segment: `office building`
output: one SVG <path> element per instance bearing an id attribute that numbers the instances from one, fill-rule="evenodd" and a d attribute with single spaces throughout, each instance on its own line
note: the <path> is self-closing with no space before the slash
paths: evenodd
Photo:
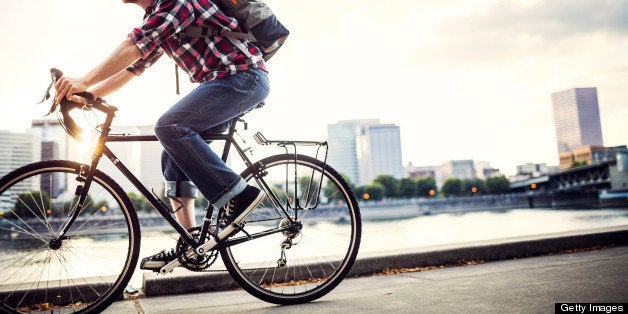
<path id="1" fill-rule="evenodd" d="M 356 184 L 359 182 L 358 154 L 357 149 L 356 140 L 361 131 L 362 126 L 366 125 L 379 123 L 379 119 L 366 119 L 364 120 L 346 120 L 333 124 L 328 124 L 328 143 L 329 151 L 327 160 L 329 164 L 342 174 L 348 177 L 351 183 Z"/>
<path id="2" fill-rule="evenodd" d="M 0 131 L 0 178 L 11 171 L 17 168 L 40 160 L 41 152 L 40 138 L 36 134 L 26 133 L 16 133 L 8 131 Z M 19 187 L 14 191 L 19 192 L 26 192 L 29 190 L 38 190 L 38 182 L 31 182 L 33 186 L 22 185 L 23 191 L 19 191 Z"/>
<path id="3" fill-rule="evenodd" d="M 378 175 L 390 175 L 398 179 L 403 178 L 404 174 L 401 152 L 400 127 L 393 124 L 372 124 L 363 126 L 356 140 L 356 147 L 359 171 L 359 185 L 369 185 Z"/>
<path id="4" fill-rule="evenodd" d="M 553 113 L 557 142 L 559 154 L 569 152 L 577 148 L 585 146 L 603 146 L 603 141 L 598 103 L 597 89 L 593 87 L 591 88 L 577 88 L 559 92 L 552 94 Z"/>
<path id="5" fill-rule="evenodd" d="M 476 173 L 475 165 L 473 160 L 451 160 L 443 163 L 441 167 L 441 171 L 444 180 L 451 178 L 457 178 L 461 180 L 469 179 L 473 179 L 477 178 Z"/>
<path id="6" fill-rule="evenodd" d="M 616 160 L 619 153 L 626 150 L 626 146 L 609 147 L 588 145 L 576 148 L 568 152 L 562 153 L 560 155 L 559 169 L 564 170 L 570 168 L 574 165 L 589 165 L 607 161 Z"/>
<path id="7" fill-rule="evenodd" d="M 393 124 L 381 124 L 378 119 L 364 119 L 362 120 L 346 120 L 333 124 L 328 125 L 328 140 L 329 148 L 328 163 L 341 173 L 347 176 L 354 185 L 368 185 L 380 174 L 392 175 L 397 178 L 403 178 L 404 172 L 401 156 L 400 128 Z"/>

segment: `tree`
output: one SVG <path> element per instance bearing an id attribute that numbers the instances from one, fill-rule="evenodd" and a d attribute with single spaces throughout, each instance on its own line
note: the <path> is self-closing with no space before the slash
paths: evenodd
<path id="1" fill-rule="evenodd" d="M 382 184 L 375 182 L 365 187 L 364 194 L 363 192 L 362 198 L 366 200 L 376 201 L 381 200 L 384 198 L 385 191 L 386 191 L 385 187 Z"/>
<path id="2" fill-rule="evenodd" d="M 501 194 L 509 192 L 510 187 L 510 183 L 507 178 L 503 175 L 495 177 L 490 177 L 485 180 L 486 188 L 487 188 L 487 192 L 491 194 Z"/>
<path id="3" fill-rule="evenodd" d="M 399 181 L 398 185 L 397 196 L 403 198 L 411 198 L 417 196 L 416 183 L 413 179 L 409 178 L 404 178 Z"/>
<path id="4" fill-rule="evenodd" d="M 137 212 L 150 212 L 153 208 L 151 204 L 142 196 L 138 195 L 133 192 L 132 192 L 127 193 L 127 194 L 133 206 Z"/>
<path id="5" fill-rule="evenodd" d="M 364 200 L 364 195 L 366 192 L 366 186 L 358 186 L 353 189 L 354 195 L 358 201 Z"/>
<path id="6" fill-rule="evenodd" d="M 587 161 L 573 161 L 571 165 L 570 164 L 570 168 L 574 168 L 578 167 L 585 166 L 587 165 Z"/>
<path id="7" fill-rule="evenodd" d="M 444 183 L 441 189 L 442 193 L 446 196 L 458 196 L 462 195 L 462 182 L 460 179 L 456 178 L 448 178 Z"/>
<path id="8" fill-rule="evenodd" d="M 54 206 L 53 205 L 49 196 L 45 191 L 35 191 L 33 192 L 23 193 L 18 195 L 14 209 L 13 215 L 19 217 L 23 219 L 33 217 L 43 217 L 42 210 L 52 210 Z M 51 208 L 42 208 L 42 203 L 44 206 L 48 206 Z"/>
<path id="9" fill-rule="evenodd" d="M 80 215 L 85 216 L 90 216 L 95 214 L 95 212 L 100 212 L 105 213 L 109 208 L 108 203 L 104 200 L 96 201 L 88 194 L 83 204 L 83 208 L 81 210 Z M 63 210 L 67 212 L 74 212 L 78 204 L 79 196 L 74 196 L 71 200 L 64 202 L 62 206 Z"/>
<path id="10" fill-rule="evenodd" d="M 379 183 L 384 189 L 384 197 L 396 197 L 397 195 L 398 184 L 398 180 L 392 176 L 390 175 L 378 175 L 373 182 L 374 183 Z"/>
<path id="11" fill-rule="evenodd" d="M 476 178 L 472 179 L 468 179 L 462 180 L 462 194 L 465 195 L 478 195 L 483 194 L 487 191 L 486 190 L 485 184 L 483 180 Z"/>
<path id="12" fill-rule="evenodd" d="M 328 200 L 340 200 L 344 197 L 343 196 L 338 189 L 336 185 L 331 182 L 331 181 L 327 180 L 325 187 L 323 187 L 323 192 L 326 198 L 327 196 Z"/>
<path id="13" fill-rule="evenodd" d="M 437 187 L 435 179 L 431 176 L 426 176 L 422 177 L 419 177 L 416 181 L 417 191 L 417 195 L 420 197 L 428 197 L 436 195 L 437 191 Z M 430 191 L 433 191 L 432 194 L 430 194 Z"/>

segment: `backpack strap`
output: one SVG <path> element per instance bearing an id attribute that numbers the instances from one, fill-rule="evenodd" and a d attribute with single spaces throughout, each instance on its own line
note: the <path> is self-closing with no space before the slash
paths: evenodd
<path id="1" fill-rule="evenodd" d="M 195 26 L 187 26 L 182 32 L 183 37 L 197 38 L 210 37 L 222 36 L 240 39 L 246 40 L 252 42 L 256 42 L 255 37 L 249 33 L 235 32 L 223 29 L 217 29 L 209 27 Z"/>

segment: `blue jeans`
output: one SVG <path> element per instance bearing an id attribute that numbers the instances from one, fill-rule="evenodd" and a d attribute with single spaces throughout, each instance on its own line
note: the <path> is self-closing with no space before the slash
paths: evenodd
<path id="1" fill-rule="evenodd" d="M 196 197 L 198 189 L 214 208 L 221 208 L 234 196 L 240 193 L 246 186 L 246 182 L 237 174 L 227 167 L 220 157 L 214 153 L 198 133 L 223 132 L 229 127 L 230 120 L 255 108 L 265 99 L 269 92 L 269 83 L 265 71 L 257 69 L 250 69 L 224 78 L 204 82 L 168 110 L 160 117 L 155 126 L 155 134 L 164 148 L 162 155 L 162 169 L 166 182 L 166 195 L 178 197 Z"/>

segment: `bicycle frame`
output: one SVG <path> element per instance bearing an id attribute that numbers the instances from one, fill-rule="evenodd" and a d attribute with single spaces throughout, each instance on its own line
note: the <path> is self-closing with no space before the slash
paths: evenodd
<path id="1" fill-rule="evenodd" d="M 80 195 L 77 207 L 60 234 L 57 240 L 68 239 L 65 235 L 80 213 L 86 199 L 93 176 L 103 155 L 112 161 L 114 165 L 148 201 L 194 251 L 198 254 L 203 254 L 219 246 L 224 247 L 234 245 L 264 236 L 284 231 L 290 228 L 290 225 L 275 228 L 233 239 L 224 240 L 219 238 L 217 233 L 211 231 L 211 223 L 214 208 L 208 205 L 207 212 L 202 225 L 198 241 L 176 220 L 168 206 L 157 196 L 149 191 L 141 182 L 123 163 L 105 143 L 114 142 L 159 141 L 155 135 L 145 135 L 135 136 L 123 134 L 111 134 L 110 129 L 117 107 L 95 102 L 92 107 L 106 114 L 105 122 L 100 126 L 101 130 L 92 158 L 90 166 L 82 165 L 77 180 L 84 183 L 77 188 L 77 195 Z M 237 122 L 245 122 L 239 117 L 232 119 L 227 133 L 216 133 L 201 136 L 206 142 L 221 141 L 225 143 L 222 154 L 222 160 L 226 161 L 232 147 L 234 148 L 245 164 L 247 168 L 254 165 L 246 154 L 249 148 L 243 148 L 234 138 Z M 268 196 L 276 209 L 280 209 L 285 217 L 293 224 L 298 218 L 298 210 L 294 210 L 294 216 L 290 215 L 286 209 L 291 205 L 284 206 L 257 171 L 253 177 Z M 275 144 L 288 150 L 287 146 L 294 146 L 296 164 L 296 145 L 320 146 L 327 146 L 327 142 L 303 141 L 270 141 L 265 139 L 261 133 L 257 133 L 254 137 L 259 144 L 266 145 Z M 306 193 L 306 201 L 312 184 L 311 178 Z M 297 198 L 295 202 L 295 209 L 302 209 Z M 208 232 L 213 238 L 206 242 L 201 241 L 207 238 Z M 295 169 L 295 192 L 297 174 Z M 327 150 L 325 150 L 325 164 L 327 156 Z M 322 191 L 319 184 L 318 192 Z M 261 171 L 264 165 L 259 165 Z M 314 207 L 318 206 L 318 201 Z M 216 222 L 216 231 L 218 223 Z"/>

